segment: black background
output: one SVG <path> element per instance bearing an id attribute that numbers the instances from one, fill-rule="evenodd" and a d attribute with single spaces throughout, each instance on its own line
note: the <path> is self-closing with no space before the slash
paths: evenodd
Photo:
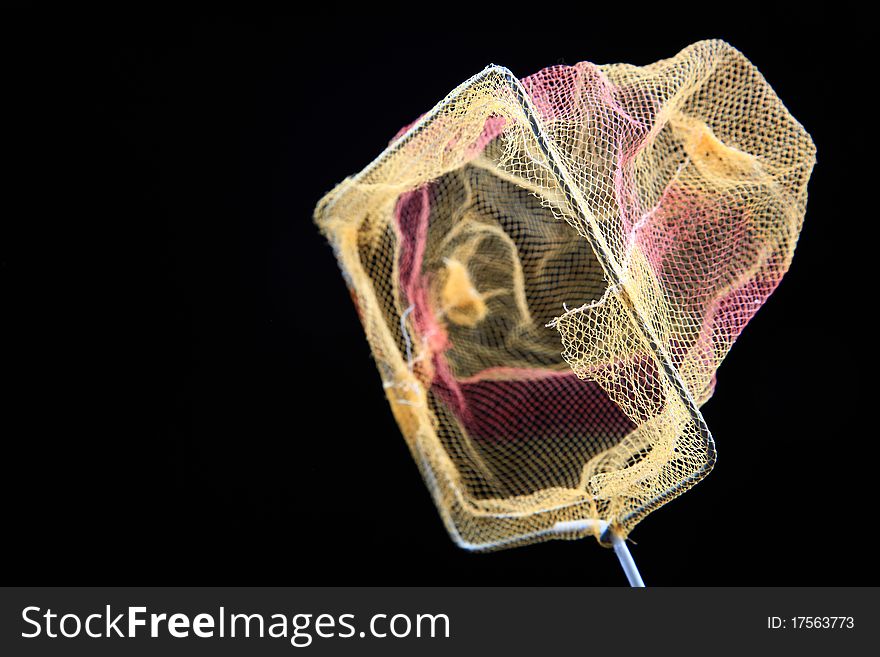
<path id="1" fill-rule="evenodd" d="M 632 550 L 648 584 L 878 584 L 870 546 L 873 433 L 869 403 L 860 398 L 874 379 L 868 359 L 876 333 L 871 295 L 870 203 L 858 178 L 872 132 L 868 86 L 852 84 L 846 75 L 867 35 L 866 18 L 820 9 L 729 8 L 716 14 L 683 6 L 653 15 L 626 4 L 600 15 L 591 6 L 554 4 L 525 11 L 435 5 L 421 16 L 413 7 L 354 14 L 340 5 L 312 15 L 265 18 L 94 14 L 6 21 L 7 104 L 23 111 L 7 127 L 18 153 L 7 181 L 10 197 L 23 202 L 3 219 L 7 362 L 4 546 L 13 579 L 28 583 L 263 584 L 620 584 L 625 581 L 611 552 L 591 542 L 554 542 L 491 554 L 467 554 L 449 540 L 390 413 L 359 322 L 330 250 L 310 220 L 319 197 L 376 156 L 395 133 L 488 63 L 503 64 L 522 77 L 551 64 L 581 61 L 651 63 L 701 38 L 722 37 L 747 54 L 814 138 L 818 148 L 805 225 L 791 271 L 742 336 L 719 371 L 716 395 L 703 409 L 718 446 L 718 466 L 703 483 L 644 520 L 632 534 Z"/>

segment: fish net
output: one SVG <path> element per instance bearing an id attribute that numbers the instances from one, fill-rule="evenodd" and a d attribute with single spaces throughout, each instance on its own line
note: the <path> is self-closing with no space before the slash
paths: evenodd
<path id="1" fill-rule="evenodd" d="M 688 489 L 708 473 L 715 460 L 714 442 L 698 408 L 713 394 L 716 370 L 745 325 L 773 291 L 790 264 L 805 212 L 807 182 L 815 160 L 814 144 L 753 65 L 738 51 L 720 40 L 695 43 L 672 58 L 642 67 L 623 64 L 554 66 L 522 80 L 494 65 L 465 82 L 414 124 L 405 128 L 365 170 L 341 183 L 318 203 L 315 220 L 333 247 L 365 329 L 391 409 L 454 541 L 468 549 L 492 549 L 556 538 L 626 536 L 644 516 Z"/>

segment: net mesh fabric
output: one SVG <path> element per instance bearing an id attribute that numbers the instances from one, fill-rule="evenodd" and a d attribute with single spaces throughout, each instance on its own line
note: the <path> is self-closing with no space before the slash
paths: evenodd
<path id="1" fill-rule="evenodd" d="M 357 307 L 395 417 L 454 541 L 470 549 L 492 549 L 553 538 L 577 538 L 609 526 L 625 537 L 639 520 L 701 479 L 714 464 L 714 444 L 697 407 L 713 394 L 716 370 L 742 329 L 777 285 L 790 264 L 805 211 L 807 182 L 816 156 L 811 139 L 746 57 L 722 41 L 696 43 L 672 58 L 648 66 L 580 64 L 552 67 L 519 81 L 503 68 L 491 67 L 464 83 L 412 126 L 405 128 L 383 153 L 361 173 L 342 182 L 317 205 L 316 220 L 334 250 Z"/>

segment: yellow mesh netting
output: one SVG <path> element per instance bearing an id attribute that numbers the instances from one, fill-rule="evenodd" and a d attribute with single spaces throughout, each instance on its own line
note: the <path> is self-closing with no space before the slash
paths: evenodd
<path id="1" fill-rule="evenodd" d="M 713 392 L 715 371 L 746 323 L 771 293 L 790 264 L 805 211 L 807 183 L 816 153 L 811 139 L 744 55 L 722 41 L 697 42 L 672 58 L 648 66 L 579 64 L 549 68 L 520 81 L 504 68 L 491 67 L 464 83 L 399 137 L 361 173 L 342 182 L 318 204 L 315 220 L 332 244 L 360 314 L 393 412 L 452 536 L 463 548 L 490 549 L 558 537 L 598 536 L 608 525 L 622 537 L 644 516 L 703 478 L 714 462 L 714 444 L 698 408 Z"/>

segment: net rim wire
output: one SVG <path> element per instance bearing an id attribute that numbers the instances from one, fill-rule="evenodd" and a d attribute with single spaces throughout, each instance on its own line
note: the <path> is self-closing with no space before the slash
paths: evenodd
<path id="1" fill-rule="evenodd" d="M 595 535 L 601 543 L 610 544 L 617 550 L 621 539 L 613 529 L 614 525 L 638 521 L 662 504 L 702 480 L 713 469 L 717 456 L 714 439 L 696 402 L 648 323 L 630 299 L 626 284 L 626 268 L 611 262 L 607 255 L 610 250 L 604 242 L 593 217 L 587 210 L 560 157 L 538 120 L 539 115 L 521 81 L 506 67 L 492 64 L 455 88 L 390 144 L 362 170 L 350 178 L 323 204 L 322 215 L 331 212 L 336 203 L 362 180 L 368 177 L 416 137 L 439 115 L 467 90 L 492 77 L 499 79 L 510 89 L 526 118 L 530 130 L 548 162 L 552 173 L 570 208 L 590 229 L 585 236 L 607 279 L 609 289 L 615 288 L 628 311 L 630 321 L 652 355 L 661 365 L 665 378 L 686 408 L 699 433 L 706 455 L 703 467 L 649 500 L 621 518 L 595 521 L 589 518 L 577 521 L 561 521 L 550 527 L 500 540 L 483 543 L 474 543 L 464 540 L 453 525 L 447 524 L 457 545 L 469 551 L 485 551 L 518 544 L 546 535 L 580 533 Z M 537 515 L 586 504 L 582 499 L 524 515 Z M 453 492 L 460 503 L 466 504 L 457 486 L 451 485 Z M 480 513 L 485 517 L 510 518 L 511 514 Z M 421 445 L 416 443 L 417 456 L 427 465 Z M 435 475 L 429 465 L 425 471 Z"/>

